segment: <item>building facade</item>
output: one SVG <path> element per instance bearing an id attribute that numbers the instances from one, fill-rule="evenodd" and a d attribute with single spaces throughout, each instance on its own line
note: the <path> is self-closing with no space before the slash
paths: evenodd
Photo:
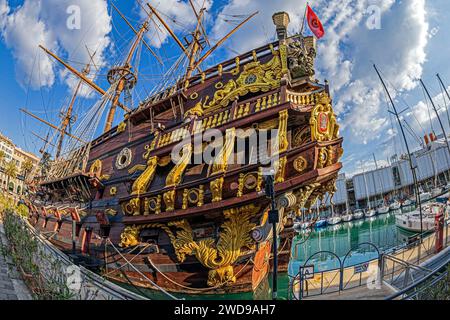
<path id="1" fill-rule="evenodd" d="M 7 191 L 21 196 L 26 190 L 25 176 L 26 172 L 24 165 L 27 161 L 31 162 L 33 168 L 37 167 L 40 160 L 36 155 L 25 151 L 20 148 L 13 143 L 12 140 L 0 133 L 0 151 L 2 151 L 4 156 L 0 164 L 0 190 L 3 192 Z M 6 168 L 12 162 L 16 168 L 16 176 L 14 177 L 8 176 Z"/>
<path id="2" fill-rule="evenodd" d="M 362 208 L 363 209 L 368 207 L 368 201 L 370 201 L 371 207 L 376 207 L 383 201 L 390 201 L 396 199 L 408 197 L 414 194 L 413 176 L 407 155 L 399 157 L 393 157 L 389 166 L 384 167 L 356 174 L 352 178 L 346 179 L 345 174 L 341 174 L 336 183 L 337 191 L 332 201 L 341 213 L 346 206 L 352 209 Z M 440 139 L 429 143 L 423 148 L 413 153 L 412 158 L 413 164 L 416 168 L 416 173 L 421 191 L 429 191 L 434 188 L 447 185 L 450 181 L 450 153 L 443 139 Z"/>

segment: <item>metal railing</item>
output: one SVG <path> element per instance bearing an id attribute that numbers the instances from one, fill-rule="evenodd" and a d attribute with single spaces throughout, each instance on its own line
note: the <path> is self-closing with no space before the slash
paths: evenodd
<path id="1" fill-rule="evenodd" d="M 418 281 L 406 287 L 402 290 L 386 298 L 386 300 L 393 300 L 397 299 L 404 300 L 435 300 L 437 297 L 436 288 L 442 290 L 444 294 L 448 294 L 450 290 L 450 271 L 448 262 L 443 272 L 443 268 L 438 269 L 424 277 Z"/>

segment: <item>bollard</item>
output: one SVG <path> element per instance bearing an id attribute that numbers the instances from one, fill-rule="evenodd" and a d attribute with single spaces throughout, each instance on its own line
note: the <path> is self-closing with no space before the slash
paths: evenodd
<path id="1" fill-rule="evenodd" d="M 444 246 L 443 244 L 444 236 L 444 215 L 442 211 L 440 211 L 435 217 L 435 235 L 436 233 L 435 240 L 436 238 L 435 245 L 435 253 L 438 253 L 442 251 Z"/>

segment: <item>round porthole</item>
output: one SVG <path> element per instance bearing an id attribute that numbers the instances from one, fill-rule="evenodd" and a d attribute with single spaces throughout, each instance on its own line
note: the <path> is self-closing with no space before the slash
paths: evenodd
<path id="1" fill-rule="evenodd" d="M 127 168 L 131 163 L 132 159 L 132 153 L 130 149 L 126 148 L 124 148 L 119 154 L 116 159 L 116 166 L 119 170 Z"/>

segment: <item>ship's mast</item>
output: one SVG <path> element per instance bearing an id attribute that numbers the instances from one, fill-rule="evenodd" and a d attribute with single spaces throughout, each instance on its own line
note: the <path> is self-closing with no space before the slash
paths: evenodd
<path id="1" fill-rule="evenodd" d="M 192 34 L 193 38 L 192 42 L 188 43 L 187 49 L 154 7 L 147 3 L 147 5 L 155 16 L 161 23 L 182 50 L 189 60 L 189 62 L 185 76 L 185 79 L 189 79 L 195 70 L 201 73 L 200 64 L 218 48 L 248 21 L 255 16 L 259 12 L 255 12 L 245 19 L 229 32 L 205 53 L 204 55 L 197 59 L 198 54 L 203 50 L 203 40 L 209 45 L 209 41 L 206 34 L 202 21 L 206 10 L 203 6 L 198 14 L 191 0 L 189 0 L 190 4 L 197 19 L 197 22 L 195 30 Z"/>
<path id="2" fill-rule="evenodd" d="M 80 79 L 75 89 L 69 105 L 65 114 L 62 120 L 60 134 L 56 148 L 57 149 L 56 154 L 56 158 L 57 160 L 60 156 L 65 135 L 68 127 L 73 120 L 73 116 L 72 116 L 74 104 L 75 104 L 76 98 L 83 83 L 84 82 Z M 90 73 L 90 63 L 88 63 L 82 72 L 83 75 L 86 76 Z M 91 56 L 91 61 L 93 64 L 93 59 L 95 54 Z"/>
<path id="3" fill-rule="evenodd" d="M 137 81 L 137 75 L 132 71 L 131 61 L 137 49 L 139 44 L 142 40 L 145 32 L 148 30 L 148 26 L 150 17 L 149 16 L 138 32 L 136 38 L 131 47 L 124 63 L 122 66 L 112 68 L 108 73 L 108 80 L 111 85 L 117 83 L 116 91 L 112 99 L 112 103 L 109 111 L 107 117 L 106 123 L 104 129 L 104 133 L 111 129 L 117 107 L 119 105 L 119 101 L 120 97 L 124 90 L 131 90 L 136 85 Z"/>

